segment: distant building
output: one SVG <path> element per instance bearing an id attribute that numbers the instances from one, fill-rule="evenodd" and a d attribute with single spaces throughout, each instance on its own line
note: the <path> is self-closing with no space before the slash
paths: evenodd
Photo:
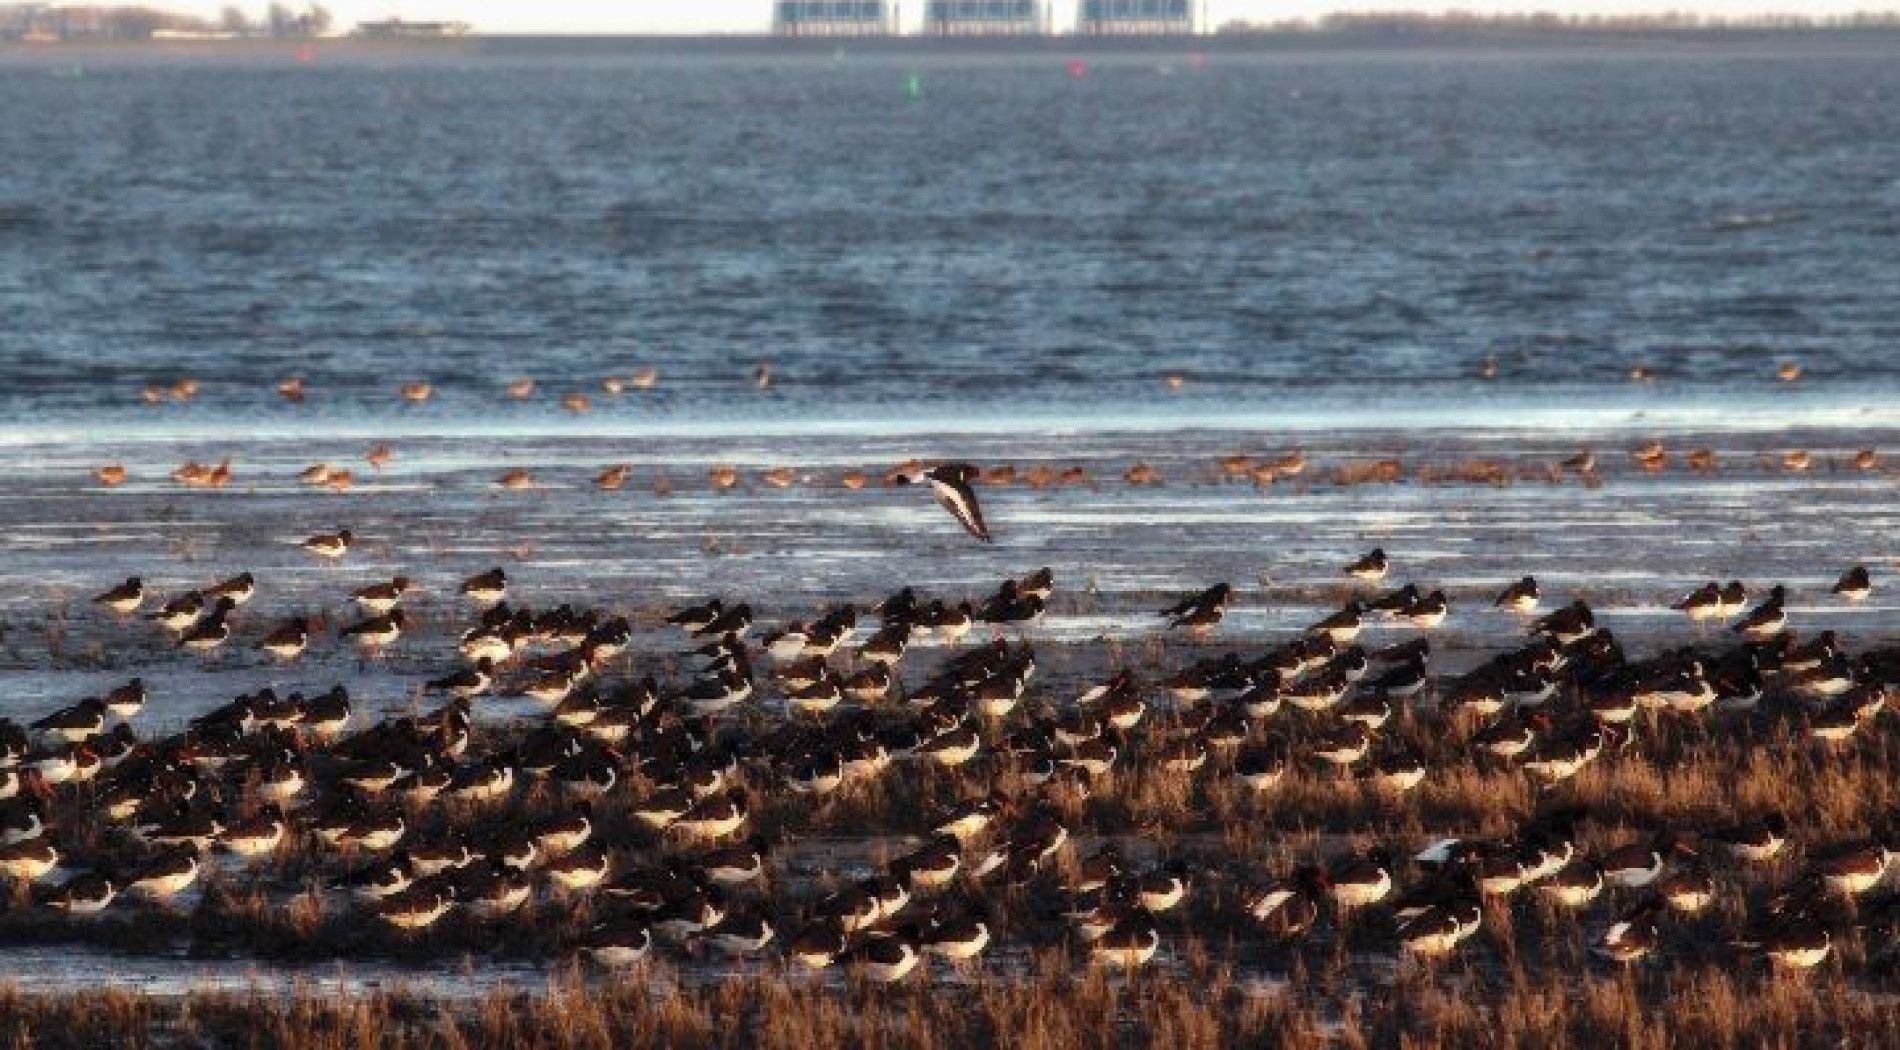
<path id="1" fill-rule="evenodd" d="M 1081 0 L 1077 22 L 1077 32 L 1086 35 L 1185 35 L 1194 32 L 1193 0 Z"/>
<path id="2" fill-rule="evenodd" d="M 883 0 L 777 0 L 774 7 L 774 32 L 781 36 L 856 37 L 890 35 L 896 30 L 896 23 L 891 4 Z"/>
<path id="3" fill-rule="evenodd" d="M 354 30 L 354 35 L 360 38 L 386 40 L 435 39 L 462 37 L 470 31 L 470 24 L 463 22 L 420 21 L 407 21 L 400 18 L 392 18 L 378 21 L 358 22 Z"/>
<path id="4" fill-rule="evenodd" d="M 924 32 L 929 35 L 950 36 L 1019 36 L 1044 35 L 1051 31 L 1049 7 L 1043 0 L 929 0 L 925 7 Z"/>

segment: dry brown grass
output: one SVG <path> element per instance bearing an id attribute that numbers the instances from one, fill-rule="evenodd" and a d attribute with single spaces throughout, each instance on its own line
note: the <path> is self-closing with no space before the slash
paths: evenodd
<path id="1" fill-rule="evenodd" d="M 327 996 L 307 987 L 288 994 L 206 993 L 171 1000 L 109 990 L 51 997 L 0 989 L 0 1041 L 16 1047 L 270 1046 L 291 1050 L 355 1050 L 398 1045 L 437 1048 L 505 1047 L 535 1050 L 639 1046 L 784 1048 L 1005 1046 L 1025 1050 L 1163 1046 L 1188 1050 L 1234 1046 L 1585 1047 L 1900 1045 L 1890 1004 L 1823 975 L 1808 980 L 1702 969 L 1679 972 L 1553 973 L 1523 967 L 1488 976 L 1457 968 L 1405 971 L 1388 989 L 1369 991 L 1340 985 L 1338 975 L 1304 974 L 1286 987 L 1249 986 L 1213 963 L 1127 980 L 1094 972 L 1071 978 L 1056 959 L 1039 957 L 1021 980 L 979 979 L 952 994 L 915 982 L 895 987 L 837 986 L 771 973 L 679 986 L 659 974 L 607 982 L 565 973 L 537 992 L 493 992 L 481 998 L 443 1002 L 397 989 L 356 998 Z"/>

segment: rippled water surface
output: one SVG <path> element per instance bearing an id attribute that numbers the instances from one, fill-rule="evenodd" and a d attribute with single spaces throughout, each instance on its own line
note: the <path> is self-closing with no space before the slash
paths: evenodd
<path id="1" fill-rule="evenodd" d="M 1803 361 L 1809 400 L 1836 407 L 1876 403 L 1900 385 L 1900 105 L 1900 68 L 1881 47 L 1772 42 L 1741 49 L 1341 53 L 1103 58 L 1072 79 L 1056 57 L 668 57 L 609 49 L 459 52 L 424 60 L 253 60 L 204 66 L 104 58 L 78 70 L 0 55 L 0 405 L 12 420 L 89 418 L 134 404 L 137 383 L 195 374 L 207 387 L 187 421 L 273 415 L 269 384 L 294 372 L 310 379 L 309 415 L 392 415 L 398 379 L 433 379 L 440 394 L 416 416 L 520 420 L 559 415 L 552 396 L 490 416 L 505 380 L 536 374 L 550 394 L 651 365 L 664 377 L 653 393 L 600 406 L 620 421 L 948 419 L 1243 413 L 1265 421 L 1316 410 L 1501 415 L 1546 402 L 1723 408 L 1755 398 L 1782 356 Z M 759 362 L 772 363 L 777 382 L 761 395 L 748 382 Z M 1661 379 L 1632 387 L 1625 375 L 1641 361 Z M 926 86 L 916 101 L 899 89 L 914 67 Z M 1499 366 L 1494 383 L 1473 382 L 1487 356 Z"/>

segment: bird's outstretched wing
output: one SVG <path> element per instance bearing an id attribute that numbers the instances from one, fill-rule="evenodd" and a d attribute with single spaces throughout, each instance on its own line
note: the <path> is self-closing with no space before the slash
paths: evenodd
<path id="1" fill-rule="evenodd" d="M 954 516 L 972 536 L 984 542 L 991 542 L 991 536 L 984 521 L 979 503 L 973 490 L 961 482 L 947 482 L 931 478 L 932 489 L 940 504 Z"/>

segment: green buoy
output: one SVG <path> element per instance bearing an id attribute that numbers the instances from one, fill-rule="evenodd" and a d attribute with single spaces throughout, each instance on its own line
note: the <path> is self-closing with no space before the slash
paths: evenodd
<path id="1" fill-rule="evenodd" d="M 904 94 L 907 99 L 913 101 L 921 99 L 923 92 L 923 80 L 919 74 L 912 73 L 907 75 L 904 84 Z"/>

